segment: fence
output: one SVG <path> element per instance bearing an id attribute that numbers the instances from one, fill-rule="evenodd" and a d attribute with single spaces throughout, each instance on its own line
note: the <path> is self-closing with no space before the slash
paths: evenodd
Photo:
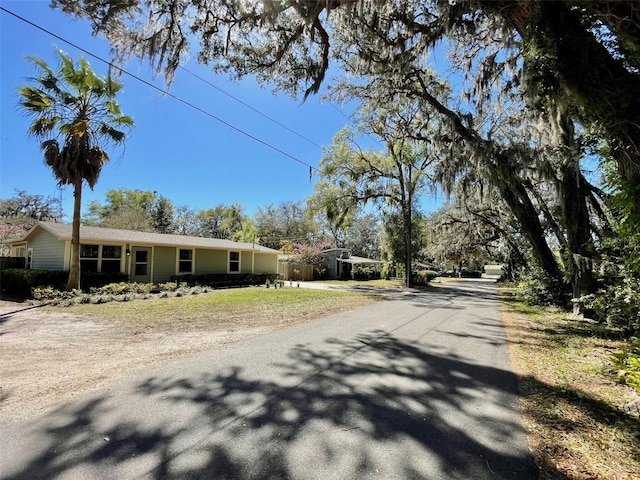
<path id="1" fill-rule="evenodd" d="M 292 280 L 309 281 L 314 279 L 314 275 L 315 265 L 306 265 L 287 263 L 282 262 L 279 263 L 278 272 L 282 279 L 287 280 Z"/>
<path id="2" fill-rule="evenodd" d="M 24 269 L 26 266 L 26 259 L 23 257 L 0 257 L 0 270 L 17 268 L 20 269 Z"/>

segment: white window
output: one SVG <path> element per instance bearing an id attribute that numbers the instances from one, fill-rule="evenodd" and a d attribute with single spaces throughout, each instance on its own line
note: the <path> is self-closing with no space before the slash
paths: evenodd
<path id="1" fill-rule="evenodd" d="M 148 260 L 149 262 L 148 253 L 150 253 L 146 250 L 136 250 L 135 253 L 134 276 L 144 276 L 148 275 Z"/>
<path id="2" fill-rule="evenodd" d="M 189 249 L 179 249 L 178 273 L 193 273 L 193 250 Z"/>
<path id="3" fill-rule="evenodd" d="M 100 271 L 103 272 L 116 273 L 121 271 L 122 246 L 114 245 L 103 245 L 102 248 L 101 262 Z"/>
<path id="4" fill-rule="evenodd" d="M 229 252 L 229 272 L 240 272 L 240 252 Z"/>
<path id="5" fill-rule="evenodd" d="M 99 252 L 99 245 L 95 244 L 80 244 L 80 261 L 81 271 L 90 272 L 98 272 Z"/>
<path id="6" fill-rule="evenodd" d="M 112 273 L 121 271 L 122 246 L 116 245 L 81 244 L 80 249 L 80 254 L 81 270 L 87 272 L 107 272 Z"/>

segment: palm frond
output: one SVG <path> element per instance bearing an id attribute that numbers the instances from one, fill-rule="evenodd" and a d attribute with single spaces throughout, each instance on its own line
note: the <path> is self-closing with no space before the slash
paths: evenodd
<path id="1" fill-rule="evenodd" d="M 20 105 L 24 108 L 27 113 L 39 113 L 50 109 L 55 103 L 55 99 L 42 90 L 32 86 L 24 86 L 19 89 L 20 101 Z"/>
<path id="2" fill-rule="evenodd" d="M 110 159 L 99 142 L 122 143 L 126 138 L 126 129 L 133 125 L 133 119 L 123 114 L 113 94 L 123 86 L 109 77 L 103 77 L 92 71 L 90 63 L 82 58 L 76 65 L 66 53 L 59 51 L 60 63 L 55 71 L 38 57 L 29 57 L 29 61 L 39 70 L 39 76 L 31 79 L 32 84 L 21 87 L 19 91 L 19 102 L 25 113 L 33 117 L 28 133 L 44 139 L 50 135 L 58 138 L 48 139 L 41 144 L 44 155 L 44 161 L 52 170 L 60 184 L 76 184 L 80 180 L 85 180 L 92 189 L 98 180 L 102 167 Z"/>

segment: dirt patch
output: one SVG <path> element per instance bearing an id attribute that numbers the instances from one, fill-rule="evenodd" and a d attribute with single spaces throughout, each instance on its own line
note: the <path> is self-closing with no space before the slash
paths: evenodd
<path id="1" fill-rule="evenodd" d="M 0 301 L 0 420 L 28 418 L 41 413 L 55 405 L 95 389 L 119 375 L 165 360 L 231 343 L 273 330 L 279 326 L 241 327 L 232 329 L 189 332 L 137 332 L 104 320 L 67 313 L 46 311 L 41 308 L 33 308 L 17 303 Z"/>

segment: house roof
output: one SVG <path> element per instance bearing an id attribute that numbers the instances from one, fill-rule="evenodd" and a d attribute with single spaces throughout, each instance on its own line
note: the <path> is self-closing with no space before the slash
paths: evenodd
<path id="1" fill-rule="evenodd" d="M 176 247 L 206 248 L 210 249 L 252 251 L 267 253 L 278 253 L 277 250 L 251 243 L 235 242 L 230 240 L 180 235 L 155 233 L 87 226 L 81 226 L 80 235 L 82 243 L 93 242 L 101 243 L 106 242 L 112 243 L 117 242 L 138 245 L 152 245 Z M 61 240 L 71 240 L 72 234 L 72 225 L 61 223 L 40 221 L 20 240 L 26 240 L 36 228 L 41 228 L 49 232 Z"/>
<path id="2" fill-rule="evenodd" d="M 351 255 L 349 258 L 345 259 L 337 259 L 338 261 L 346 263 L 355 264 L 380 264 L 385 263 L 385 262 L 378 260 L 370 259 L 368 258 L 355 256 Z"/>

